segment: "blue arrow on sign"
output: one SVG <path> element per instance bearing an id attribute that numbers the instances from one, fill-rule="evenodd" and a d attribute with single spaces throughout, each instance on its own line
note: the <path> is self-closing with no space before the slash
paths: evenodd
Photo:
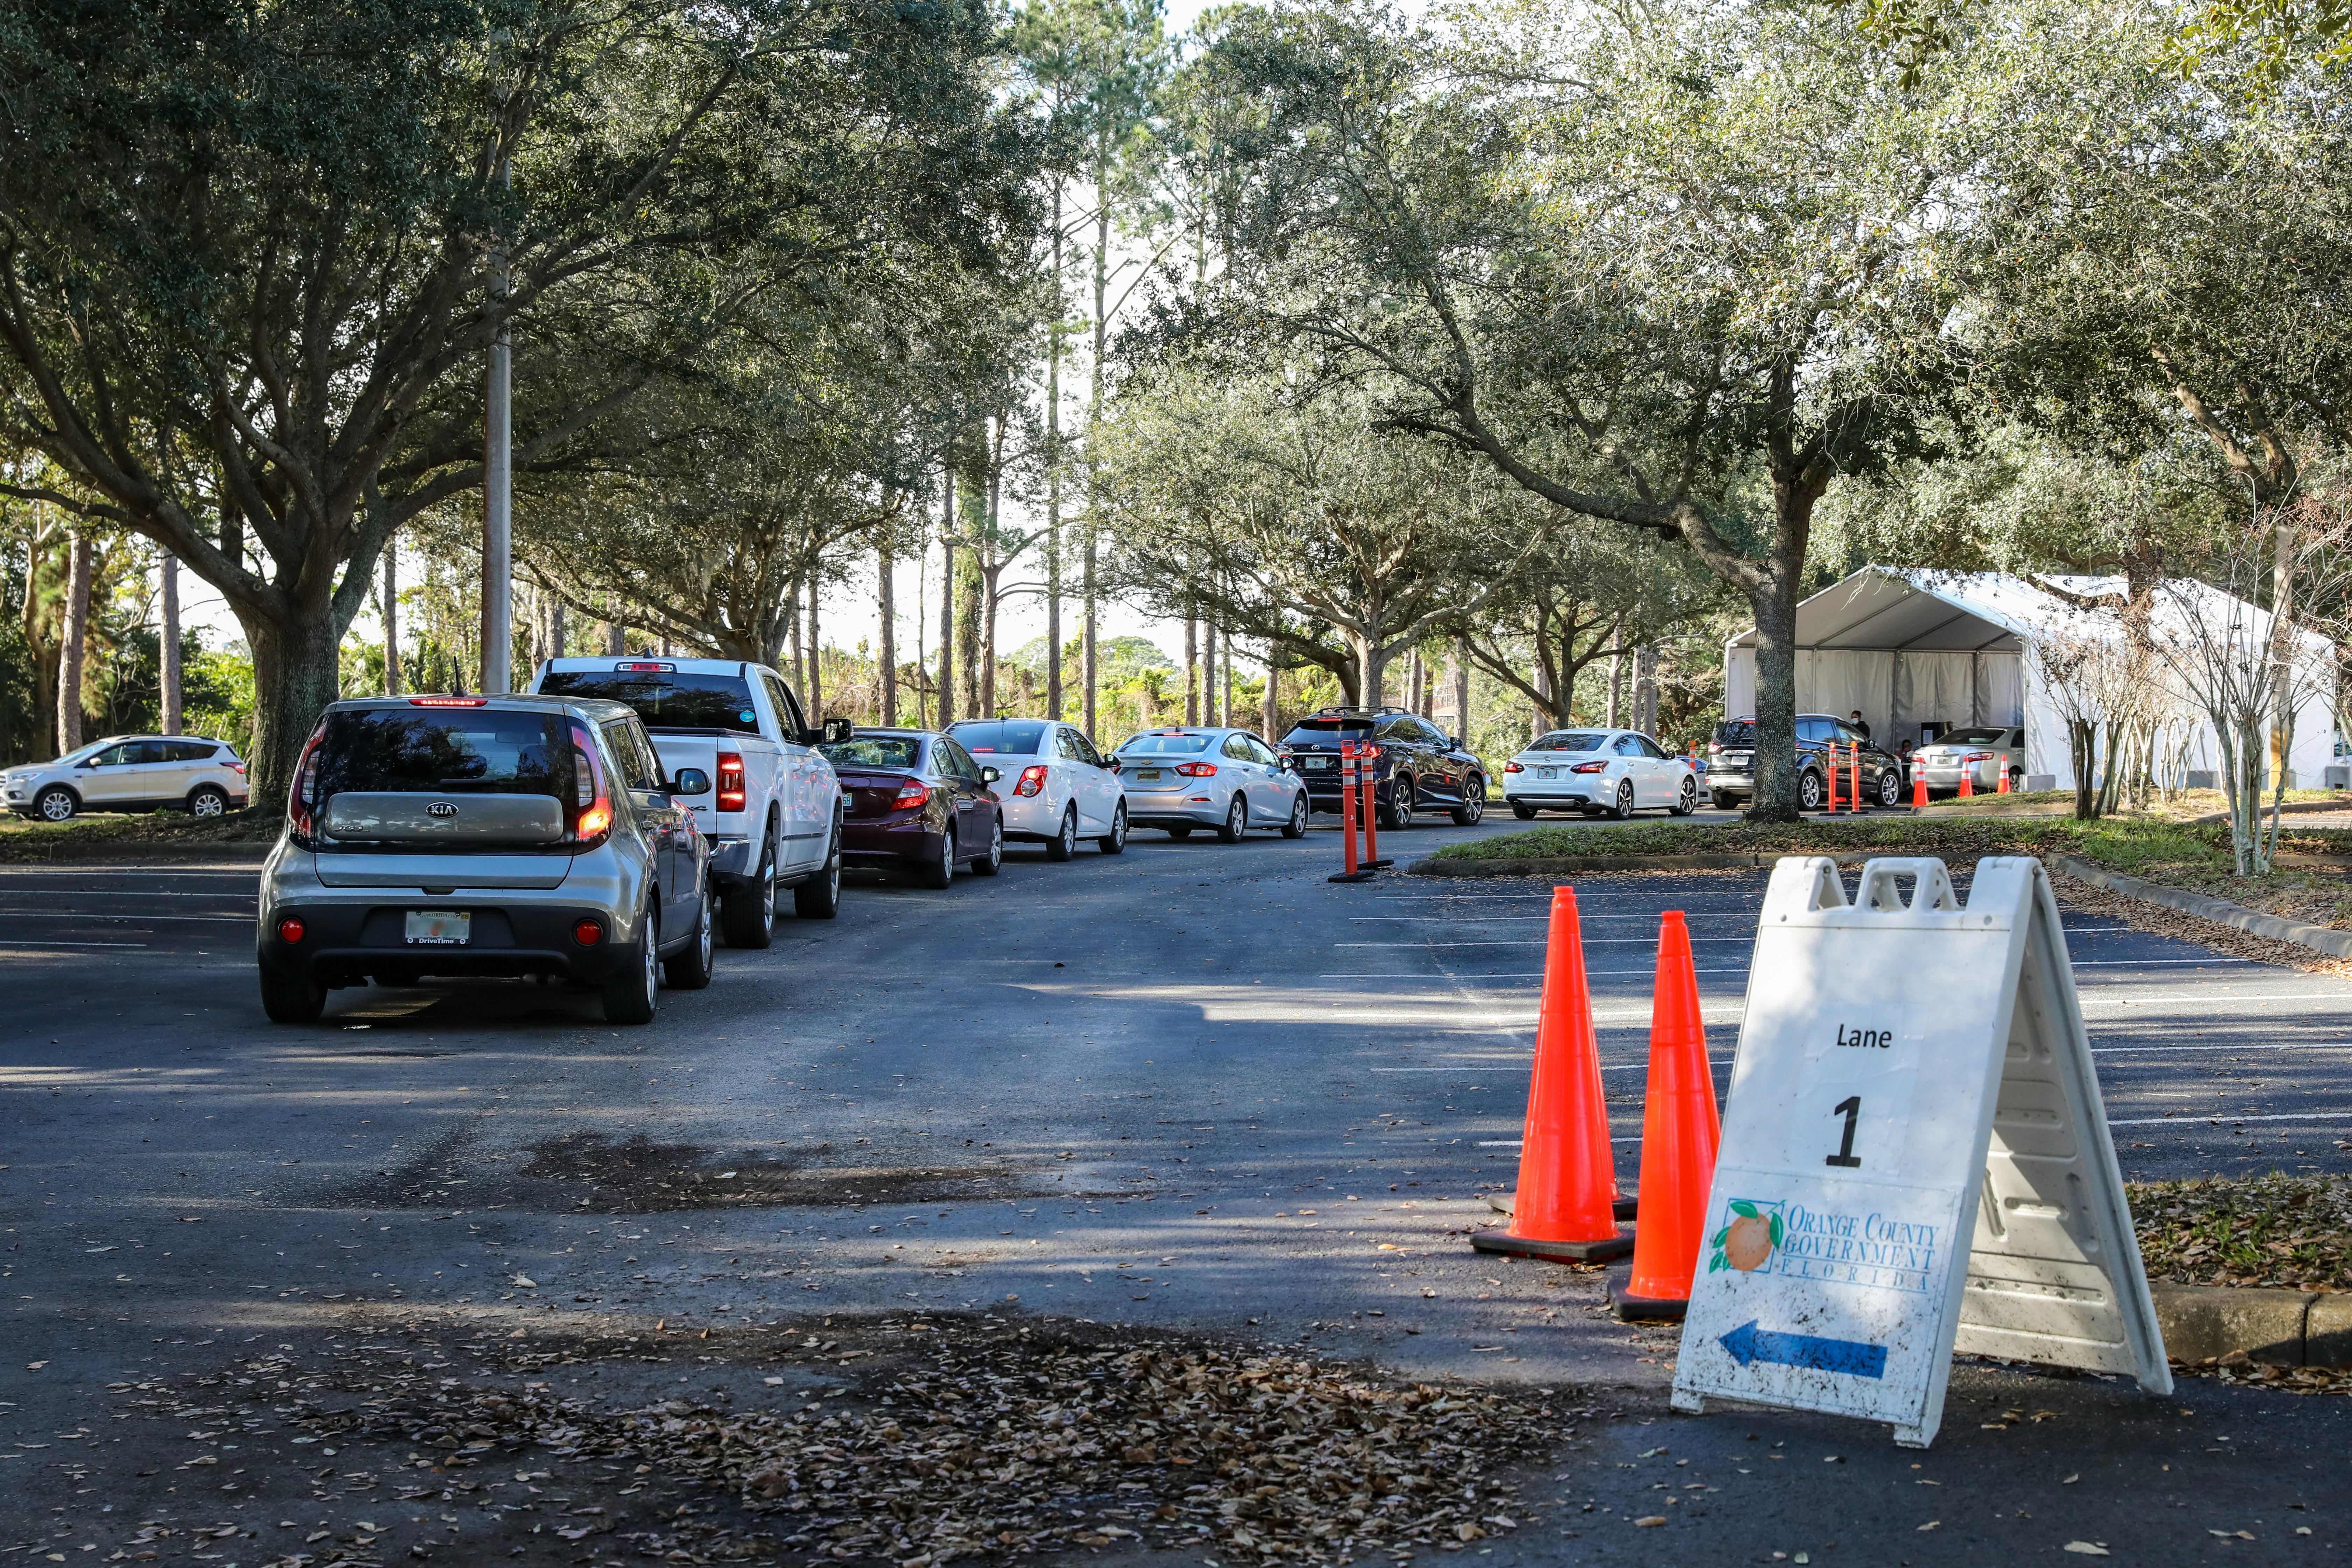
<path id="1" fill-rule="evenodd" d="M 1719 1342 L 1742 1366 L 1757 1362 L 1879 1379 L 1883 1377 L 1887 1357 L 1887 1347 L 1864 1342 L 1760 1330 L 1754 1319 L 1721 1337 Z"/>

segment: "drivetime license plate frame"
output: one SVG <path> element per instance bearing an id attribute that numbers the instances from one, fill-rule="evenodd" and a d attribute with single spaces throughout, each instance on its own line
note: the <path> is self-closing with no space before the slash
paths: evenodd
<path id="1" fill-rule="evenodd" d="M 453 910 L 411 910 L 404 914 L 404 939 L 408 945 L 450 946 L 467 945 L 470 941 L 470 911 Z"/>

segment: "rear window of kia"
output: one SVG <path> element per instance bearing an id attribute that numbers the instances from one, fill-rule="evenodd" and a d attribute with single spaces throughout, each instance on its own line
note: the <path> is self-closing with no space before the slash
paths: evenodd
<path id="1" fill-rule="evenodd" d="M 634 709 L 648 730 L 720 730 L 758 735 L 761 728 L 749 681 L 733 674 L 638 670 L 549 670 L 538 689 L 545 693 L 621 702 Z"/>
<path id="2" fill-rule="evenodd" d="M 483 710 L 369 710 L 330 714 L 317 759 L 320 802 L 341 792 L 543 795 L 568 801 L 572 795 L 572 744 L 566 721 L 559 716 L 533 712 Z"/>

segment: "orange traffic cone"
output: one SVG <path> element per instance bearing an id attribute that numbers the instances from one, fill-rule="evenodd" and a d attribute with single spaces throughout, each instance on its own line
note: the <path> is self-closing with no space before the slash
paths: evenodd
<path id="1" fill-rule="evenodd" d="M 1709 1190 L 1721 1134 L 1687 927 L 1680 910 L 1664 913 L 1658 949 L 1641 1166 L 1642 1215 L 1628 1280 L 1611 1290 L 1620 1318 L 1681 1319 L 1686 1309 L 1705 1229 Z"/>
<path id="2" fill-rule="evenodd" d="M 2000 772 L 1999 776 L 1996 793 L 2000 794 L 2011 794 L 2011 776 L 2005 766 Z"/>
<path id="3" fill-rule="evenodd" d="M 1914 767 L 1912 799 L 1912 808 L 1916 810 L 1925 809 L 1928 804 L 1927 787 L 1924 776 L 1924 765 L 1915 763 Z"/>
<path id="4" fill-rule="evenodd" d="M 1958 795 L 1962 798 L 1971 798 L 1974 793 L 1973 783 L 1973 765 L 1964 763 L 1960 771 L 1958 788 Z"/>
<path id="5" fill-rule="evenodd" d="M 1517 1194 L 1508 1230 L 1473 1233 L 1473 1246 L 1478 1251 L 1562 1260 L 1605 1261 L 1631 1251 L 1633 1238 L 1616 1225 L 1617 1188 L 1577 907 L 1571 888 L 1556 888 L 1550 911 L 1545 975 Z"/>

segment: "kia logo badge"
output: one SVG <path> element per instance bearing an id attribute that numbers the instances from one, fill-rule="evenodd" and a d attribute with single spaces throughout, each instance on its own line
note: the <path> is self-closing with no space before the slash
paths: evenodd
<path id="1" fill-rule="evenodd" d="M 457 808 L 454 803 L 436 801 L 427 805 L 426 811 L 428 816 L 437 818 L 454 818 L 457 814 Z"/>

